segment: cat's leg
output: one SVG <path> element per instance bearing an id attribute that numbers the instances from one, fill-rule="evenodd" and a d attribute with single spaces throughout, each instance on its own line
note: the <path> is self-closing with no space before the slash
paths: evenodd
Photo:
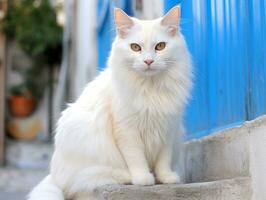
<path id="1" fill-rule="evenodd" d="M 144 146 L 141 140 L 137 134 L 136 133 L 138 132 L 130 131 L 128 128 L 125 133 L 120 133 L 116 135 L 116 139 L 118 147 L 125 160 L 132 178 L 132 183 L 138 185 L 152 185 L 156 182 L 155 181 L 153 174 L 151 173 L 150 172 L 147 160 L 146 159 L 144 151 Z"/>
<path id="2" fill-rule="evenodd" d="M 178 183 L 180 182 L 180 178 L 178 174 L 171 169 L 171 164 L 172 150 L 170 146 L 164 145 L 162 148 L 161 152 L 159 154 L 158 159 L 155 166 L 154 173 L 155 171 L 156 180 L 161 183 Z"/>

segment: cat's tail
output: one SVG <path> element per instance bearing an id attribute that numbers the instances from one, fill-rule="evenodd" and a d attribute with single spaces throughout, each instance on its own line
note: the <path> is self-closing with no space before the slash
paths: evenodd
<path id="1" fill-rule="evenodd" d="M 62 191 L 54 182 L 51 176 L 49 174 L 48 176 L 44 178 L 44 180 L 39 183 L 32 191 L 29 195 L 28 200 L 64 200 L 64 196 Z"/>

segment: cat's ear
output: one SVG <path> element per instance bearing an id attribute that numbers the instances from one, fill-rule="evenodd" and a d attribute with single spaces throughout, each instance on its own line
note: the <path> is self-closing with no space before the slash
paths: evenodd
<path id="1" fill-rule="evenodd" d="M 161 25 L 166 26 L 167 28 L 167 30 L 171 36 L 174 36 L 176 33 L 178 29 L 180 18 L 181 11 L 180 6 L 175 6 L 164 16 L 163 17 L 161 21 Z"/>
<path id="2" fill-rule="evenodd" d="M 115 8 L 114 11 L 114 15 L 115 23 L 117 31 L 119 37 L 124 38 L 125 38 L 128 33 L 131 27 L 132 28 L 134 26 L 134 22 L 133 21 L 125 12 L 118 8 Z"/>

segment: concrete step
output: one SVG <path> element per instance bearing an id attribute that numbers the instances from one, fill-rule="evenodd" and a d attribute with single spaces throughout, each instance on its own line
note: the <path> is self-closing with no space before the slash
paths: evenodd
<path id="1" fill-rule="evenodd" d="M 252 195 L 250 182 L 251 182 L 249 177 L 242 177 L 238 178 L 223 180 L 209 182 L 182 184 L 157 185 L 153 186 L 145 186 L 123 185 L 109 185 L 97 188 L 94 192 L 94 199 L 101 200 L 162 200 L 251 200 L 251 195 Z"/>
<path id="2" fill-rule="evenodd" d="M 251 121 L 245 122 L 243 125 L 225 130 L 200 139 L 190 141 L 185 144 L 185 150 L 184 154 L 185 162 L 185 182 L 188 183 L 213 181 L 233 178 L 238 177 L 251 177 L 251 183 L 253 191 L 253 200 L 266 200 L 266 158 L 266 115 Z"/>
<path id="3" fill-rule="evenodd" d="M 261 158 L 265 157 L 266 147 L 266 115 L 251 121 L 246 122 L 242 125 L 217 132 L 206 137 L 190 141 L 185 144 L 185 163 L 186 175 L 185 182 L 203 182 L 247 176 L 253 176 L 253 173 L 257 173 L 261 175 L 266 175 L 264 168 L 266 167 L 266 160 Z M 264 166 L 262 170 L 258 169 L 252 170 L 258 163 Z M 262 179 L 265 180 L 266 176 Z"/>

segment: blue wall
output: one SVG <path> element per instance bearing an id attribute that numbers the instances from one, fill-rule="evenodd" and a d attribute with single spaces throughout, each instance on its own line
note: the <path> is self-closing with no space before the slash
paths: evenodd
<path id="1" fill-rule="evenodd" d="M 165 0 L 165 12 L 178 3 L 182 1 L 182 18 L 181 25 L 182 31 L 186 38 L 188 45 L 193 57 L 195 68 L 195 85 L 192 98 L 186 114 L 186 126 L 188 130 L 188 139 L 201 137 L 209 134 L 217 130 L 237 125 L 266 113 L 266 6 L 265 0 L 207 0 Z M 99 48 L 99 53 L 105 56 L 100 56 L 101 66 L 105 63 L 106 55 L 104 55 L 101 48 Z"/>
<path id="2" fill-rule="evenodd" d="M 262 0 L 183 0 L 181 5 L 182 7 L 182 28 L 194 60 L 195 68 L 195 87 L 193 93 L 193 99 L 188 108 L 186 120 L 187 126 L 189 133 L 188 137 L 193 138 L 207 135 L 214 131 L 239 124 L 266 113 L 266 7 L 266 2 Z M 179 1 L 169 0 L 165 2 L 165 11 L 169 10 L 172 6 L 176 5 Z"/>

